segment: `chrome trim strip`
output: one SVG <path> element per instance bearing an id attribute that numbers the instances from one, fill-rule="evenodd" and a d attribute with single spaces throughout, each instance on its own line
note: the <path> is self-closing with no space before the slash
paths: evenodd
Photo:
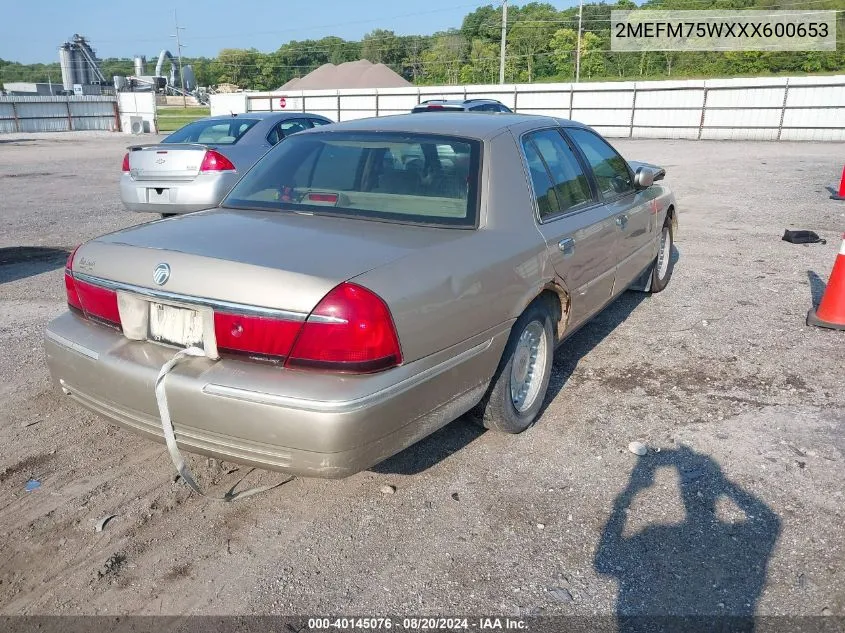
<path id="1" fill-rule="evenodd" d="M 273 308 L 254 306 L 214 299 L 196 297 L 167 291 L 150 289 L 131 284 L 104 279 L 83 273 L 73 272 L 74 277 L 86 282 L 111 289 L 124 291 L 154 299 L 168 300 L 187 304 L 214 308 L 218 308 L 223 311 L 240 314 L 278 318 L 293 321 L 305 321 L 309 314 L 305 313 Z"/>
<path id="2" fill-rule="evenodd" d="M 52 332 L 52 331 L 46 329 L 45 337 L 62 346 L 97 361 L 100 355 L 95 351 L 75 343 L 68 339 Z"/>
<path id="3" fill-rule="evenodd" d="M 347 324 L 348 320 L 337 317 L 320 315 L 315 314 L 311 314 L 307 319 L 308 322 L 324 323 L 343 324 Z"/>
<path id="4" fill-rule="evenodd" d="M 203 387 L 203 392 L 207 394 L 266 405 L 277 406 L 306 411 L 329 413 L 347 413 L 363 408 L 377 401 L 398 395 L 439 374 L 449 370 L 487 350 L 495 340 L 491 338 L 459 354 L 421 372 L 376 392 L 351 400 L 321 401 L 276 395 L 211 383 L 207 384 Z"/>

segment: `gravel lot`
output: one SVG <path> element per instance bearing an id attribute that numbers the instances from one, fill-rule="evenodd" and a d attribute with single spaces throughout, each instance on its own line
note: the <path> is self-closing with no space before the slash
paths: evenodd
<path id="1" fill-rule="evenodd" d="M 464 418 L 380 466 L 342 481 L 299 480 L 233 505 L 205 501 L 174 480 L 165 448 L 113 427 L 68 401 L 49 383 L 40 342 L 46 322 L 65 309 L 61 269 L 68 249 L 98 234 L 153 218 L 123 211 L 116 185 L 126 135 L 71 134 L 0 136 L 0 446 L 0 612 L 7 614 L 486 614 L 521 615 L 655 613 L 845 615 L 845 333 L 806 328 L 805 313 L 820 297 L 845 228 L 845 204 L 827 199 L 842 167 L 842 144 L 656 141 L 618 141 L 625 156 L 665 165 L 680 205 L 679 259 L 668 291 L 652 297 L 630 292 L 558 350 L 547 407 L 537 426 L 516 438 L 481 431 Z M 192 456 L 194 473 L 217 493 L 234 485 L 245 471 Z M 795 246 L 780 240 L 784 228 L 813 229 L 829 241 L 826 245 Z M 255 470 L 244 484 L 271 483 L 281 475 Z M 651 447 L 641 459 L 626 449 L 637 438 Z M 117 515 L 100 534 L 93 529 L 98 518 Z M 41 481 L 40 490 L 25 492 L 30 477 Z"/>

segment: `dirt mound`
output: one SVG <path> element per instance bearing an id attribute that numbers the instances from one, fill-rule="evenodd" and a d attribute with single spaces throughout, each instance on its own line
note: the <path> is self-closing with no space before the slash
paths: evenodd
<path id="1" fill-rule="evenodd" d="M 352 62 L 346 62 L 339 65 L 325 64 L 303 77 L 291 79 L 277 90 L 304 90 L 321 89 L 401 87 L 413 85 L 398 74 L 383 64 L 374 64 L 366 60 L 360 60 Z"/>

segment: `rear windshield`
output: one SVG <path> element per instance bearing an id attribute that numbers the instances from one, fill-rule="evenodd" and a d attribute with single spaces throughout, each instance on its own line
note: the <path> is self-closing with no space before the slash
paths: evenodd
<path id="1" fill-rule="evenodd" d="M 255 119 L 233 118 L 224 120 L 212 119 L 195 121 L 186 125 L 165 138 L 161 143 L 194 143 L 224 145 L 230 145 L 235 143 L 251 128 L 259 121 Z"/>
<path id="2" fill-rule="evenodd" d="M 270 151 L 233 189 L 222 205 L 228 207 L 296 211 L 441 226 L 475 227 L 477 216 L 481 141 L 447 136 L 373 132 L 321 132 L 294 134 Z"/>

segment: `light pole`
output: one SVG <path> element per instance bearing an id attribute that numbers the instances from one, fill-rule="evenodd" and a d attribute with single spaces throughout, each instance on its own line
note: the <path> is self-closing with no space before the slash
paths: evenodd
<path id="1" fill-rule="evenodd" d="M 177 12 L 174 8 L 174 20 L 176 33 L 171 36 L 176 38 L 178 61 L 179 67 L 180 85 L 183 98 L 183 108 L 187 107 L 184 83 L 184 79 L 182 65 L 182 56 L 181 54 L 182 46 L 180 42 L 180 30 L 184 30 L 184 27 L 179 27 L 178 22 Z"/>
<path id="2" fill-rule="evenodd" d="M 581 47 L 582 18 L 583 8 L 583 0 L 579 0 L 578 25 L 576 52 L 576 74 L 575 78 L 576 84 L 580 79 L 580 69 Z"/>
<path id="3" fill-rule="evenodd" d="M 503 0 L 502 5 L 502 15 L 501 38 L 500 57 L 499 80 L 499 84 L 505 84 L 505 69 L 506 47 L 507 25 L 507 0 Z"/>

